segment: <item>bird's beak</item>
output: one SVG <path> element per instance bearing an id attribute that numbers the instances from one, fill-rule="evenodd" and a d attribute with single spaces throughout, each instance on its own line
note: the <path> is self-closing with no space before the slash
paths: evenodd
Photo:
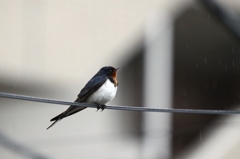
<path id="1" fill-rule="evenodd" d="M 120 68 L 118 67 L 119 68 L 115 68 L 115 72 L 116 71 Z"/>

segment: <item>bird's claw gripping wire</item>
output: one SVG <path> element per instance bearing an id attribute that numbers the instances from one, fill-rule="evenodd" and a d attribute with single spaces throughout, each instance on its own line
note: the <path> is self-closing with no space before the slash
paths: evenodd
<path id="1" fill-rule="evenodd" d="M 97 111 L 100 109 L 103 111 L 106 107 L 107 106 L 102 104 L 96 103 L 95 103 L 97 106 Z"/>

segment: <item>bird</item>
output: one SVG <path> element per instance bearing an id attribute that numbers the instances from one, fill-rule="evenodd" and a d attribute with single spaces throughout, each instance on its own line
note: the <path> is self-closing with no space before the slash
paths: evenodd
<path id="1" fill-rule="evenodd" d="M 114 98 L 116 94 L 117 90 L 117 88 L 119 84 L 117 80 L 117 70 L 120 68 L 116 68 L 112 66 L 105 66 L 100 69 L 86 84 L 83 88 L 78 95 L 76 100 L 73 102 L 86 103 L 95 103 L 97 106 L 97 112 L 100 108 L 103 111 L 106 107 L 105 103 L 106 104 Z M 86 107 L 81 107 L 72 105 L 68 107 L 68 109 L 63 112 L 50 120 L 50 121 L 54 121 L 53 122 L 47 129 L 51 128 L 53 126 L 59 121 L 67 117 L 85 109 Z"/>

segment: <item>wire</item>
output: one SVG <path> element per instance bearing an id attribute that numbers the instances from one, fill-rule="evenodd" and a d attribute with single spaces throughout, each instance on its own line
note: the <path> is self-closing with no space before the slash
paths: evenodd
<path id="1" fill-rule="evenodd" d="M 240 111 L 236 110 L 212 110 L 192 109 L 188 109 L 160 108 L 143 107 L 127 106 L 123 106 L 110 105 L 106 106 L 106 109 L 119 110 L 134 111 L 149 112 L 153 112 L 172 113 L 177 113 L 196 114 L 220 114 L 225 115 L 240 114 Z M 97 106 L 96 104 L 86 103 L 82 103 L 70 102 L 58 100 L 42 98 L 30 96 L 21 95 L 17 94 L 6 93 L 4 92 L 0 92 L 0 97 L 14 99 L 30 101 L 38 102 L 42 103 L 46 103 L 62 105 L 71 105 L 83 107 L 97 108 Z"/>

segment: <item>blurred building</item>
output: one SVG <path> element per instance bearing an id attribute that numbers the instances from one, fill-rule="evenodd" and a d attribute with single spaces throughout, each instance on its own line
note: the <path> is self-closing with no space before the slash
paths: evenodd
<path id="1" fill-rule="evenodd" d="M 12 1 L 0 0 L 0 91 L 70 101 L 74 101 L 80 90 L 93 75 L 103 66 L 112 65 L 120 68 L 118 76 L 119 85 L 117 95 L 110 104 L 166 108 L 207 109 L 236 109 L 240 101 L 239 71 L 240 67 L 240 49 L 239 40 L 231 30 L 201 1 L 191 1 L 187 0 L 175 1 L 144 0 L 140 1 L 57 1 L 35 0 Z M 4 134 L 14 142 L 31 149 L 47 158 L 92 158 L 167 159 L 188 159 L 205 158 L 220 159 L 237 158 L 240 141 L 239 116 L 154 113 L 144 113 L 123 111 L 107 110 L 100 112 L 90 108 L 63 120 L 47 131 L 46 129 L 50 124 L 49 120 L 66 109 L 66 106 L 39 103 L 0 98 L 0 134 Z M 17 150 L 10 148 L 0 136 L 0 158 L 28 158 Z M 225 1 L 217 0 L 216 2 L 234 14 L 240 12 L 240 4 L 235 0 Z"/>

